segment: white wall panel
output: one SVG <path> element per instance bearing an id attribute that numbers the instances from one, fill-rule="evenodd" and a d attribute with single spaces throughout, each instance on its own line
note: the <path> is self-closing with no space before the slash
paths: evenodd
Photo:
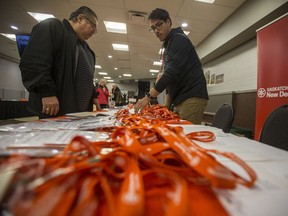
<path id="1" fill-rule="evenodd" d="M 19 67 L 19 64 L 14 62 L 10 61 L 0 58 L 0 88 L 6 89 L 17 90 L 23 90 L 25 89 L 22 83 L 21 75 Z"/>
<path id="2" fill-rule="evenodd" d="M 218 84 L 208 85 L 208 94 L 216 94 L 228 92 L 237 91 L 255 90 L 257 85 L 257 50 L 256 39 L 254 39 L 240 46 L 234 50 L 224 55 L 205 65 L 204 66 L 204 71 L 210 70 L 210 75 L 215 74 L 216 76 L 220 74 L 224 74 L 224 83 Z"/>

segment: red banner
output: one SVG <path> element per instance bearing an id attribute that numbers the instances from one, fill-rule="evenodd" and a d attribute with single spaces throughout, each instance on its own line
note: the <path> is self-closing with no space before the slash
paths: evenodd
<path id="1" fill-rule="evenodd" d="M 263 124 L 270 112 L 279 106 L 288 103 L 288 30 L 288 18 L 287 14 L 268 25 L 257 32 L 258 65 L 257 89 L 256 110 L 255 139 L 255 140 L 259 140 Z"/>

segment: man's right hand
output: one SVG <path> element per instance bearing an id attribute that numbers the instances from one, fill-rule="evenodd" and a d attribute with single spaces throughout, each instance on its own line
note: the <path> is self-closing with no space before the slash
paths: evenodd
<path id="1" fill-rule="evenodd" d="M 138 100 L 134 107 L 134 113 L 136 114 L 148 104 L 150 100 L 146 95 L 145 97 L 142 97 L 144 98 Z"/>
<path id="2" fill-rule="evenodd" d="M 59 111 L 59 102 L 56 96 L 52 96 L 50 97 L 46 97 L 42 98 L 42 113 L 44 113 L 48 115 L 56 115 Z"/>

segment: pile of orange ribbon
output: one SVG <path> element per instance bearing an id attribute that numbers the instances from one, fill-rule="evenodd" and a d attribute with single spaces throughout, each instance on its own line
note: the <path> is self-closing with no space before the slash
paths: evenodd
<path id="1" fill-rule="evenodd" d="M 214 134 L 208 131 L 193 132 L 186 135 L 180 126 L 174 127 L 167 125 L 163 120 L 170 120 L 175 117 L 158 112 L 162 119 L 153 118 L 153 110 L 147 110 L 139 115 L 130 114 L 125 111 L 120 111 L 115 116 L 122 121 L 122 126 L 117 126 L 110 128 L 111 136 L 108 141 L 90 142 L 82 137 L 74 137 L 61 154 L 51 158 L 38 158 L 16 155 L 1 162 L 0 167 L 0 173 L 12 169 L 17 170 L 10 182 L 3 199 L 2 205 L 14 215 L 107 215 L 111 216 L 160 215 L 229 215 L 220 203 L 212 189 L 214 187 L 226 189 L 233 189 L 239 184 L 251 188 L 256 180 L 256 174 L 249 166 L 234 154 L 201 148 L 193 140 L 208 142 L 215 140 Z M 246 179 L 229 169 L 216 160 L 215 155 L 228 158 L 236 163 L 244 169 L 250 178 Z"/>

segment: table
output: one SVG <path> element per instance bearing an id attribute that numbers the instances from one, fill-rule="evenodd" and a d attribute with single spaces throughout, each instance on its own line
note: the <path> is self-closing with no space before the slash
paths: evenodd
<path id="1" fill-rule="evenodd" d="M 258 177 L 255 186 L 251 189 L 243 187 L 239 187 L 235 190 L 215 190 L 226 209 L 233 215 L 249 216 L 264 215 L 282 216 L 287 215 L 288 209 L 287 200 L 288 188 L 288 152 L 244 137 L 239 137 L 229 133 L 225 134 L 220 130 L 209 126 L 193 125 L 183 125 L 185 133 L 186 132 L 205 130 L 213 131 L 216 136 L 216 140 L 210 143 L 202 143 L 196 140 L 195 142 L 204 148 L 231 152 L 235 154 L 243 160 L 254 169 Z M 232 165 L 230 162 L 222 158 L 217 158 L 227 166 Z"/>
<path id="2" fill-rule="evenodd" d="M 235 154 L 243 160 L 254 169 L 258 177 L 255 186 L 251 189 L 239 186 L 234 190 L 227 190 L 215 189 L 215 191 L 223 205 L 231 215 L 248 216 L 266 215 L 281 216 L 287 215 L 288 207 L 286 199 L 288 192 L 288 152 L 267 145 L 244 137 L 239 137 L 232 134 L 222 132 L 222 130 L 210 126 L 200 125 L 181 125 L 186 133 L 205 130 L 212 131 L 216 137 L 215 141 L 208 143 L 203 143 L 199 141 L 194 141 L 200 146 L 207 149 L 216 149 L 222 151 L 231 152 Z M 232 162 L 225 158 L 218 157 L 217 159 L 227 166 L 240 173 L 242 170 Z M 8 132 L 0 132 L 0 146 L 4 147 L 1 137 Z M 111 110 L 105 113 L 107 115 L 113 115 L 117 110 Z M 51 132 L 51 137 L 56 136 L 55 130 Z M 41 122 L 42 126 L 52 122 L 46 121 L 48 122 Z M 44 132 L 47 133 L 45 130 L 38 133 Z M 67 141 L 69 137 L 62 142 Z M 71 136 L 75 135 L 74 131 Z M 33 123 L 25 123 L 29 125 Z M 29 141 L 29 137 L 25 139 Z M 4 145 L 7 146 L 7 141 Z"/>
<path id="3" fill-rule="evenodd" d="M 14 118 L 18 118 L 31 116 L 35 115 L 31 113 L 27 110 L 28 102 L 26 101 L 8 101 L 2 100 L 4 101 L 0 101 L 0 120 L 4 120 Z"/>

